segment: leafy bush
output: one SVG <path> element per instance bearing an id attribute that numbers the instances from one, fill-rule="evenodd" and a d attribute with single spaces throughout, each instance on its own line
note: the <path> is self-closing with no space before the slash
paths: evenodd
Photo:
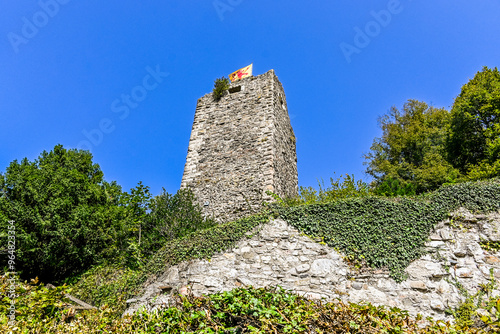
<path id="1" fill-rule="evenodd" d="M 62 286 L 52 289 L 50 289 L 38 283 L 38 279 L 32 279 L 30 283 L 22 282 L 18 276 L 2 275 L 0 278 L 0 289 L 2 297 L 0 301 L 0 324 L 5 327 L 9 321 L 16 322 L 22 322 L 26 324 L 35 325 L 42 322 L 44 319 L 53 318 L 60 322 L 63 318 L 64 311 L 64 306 L 68 304 L 64 296 L 70 289 L 66 286 Z M 8 318 L 11 309 L 16 311 L 12 313 L 13 318 Z M 15 297 L 8 292 L 15 291 Z M 11 291 L 11 286 L 15 288 Z M 14 305 L 13 309 L 10 305 Z"/>
<path id="2" fill-rule="evenodd" d="M 83 333 L 93 333 L 112 332 L 120 327 L 121 333 L 130 333 L 125 330 L 127 324 L 116 321 L 115 312 L 106 305 L 98 310 L 89 310 L 78 312 L 71 301 L 65 297 L 65 293 L 72 293 L 71 288 L 64 286 L 49 288 L 39 283 L 37 279 L 33 279 L 29 282 L 16 281 L 15 314 L 15 320 L 9 322 L 8 314 L 11 301 L 8 297 L 4 297 L 0 301 L 0 332 L 7 333 Z M 5 291 L 9 288 L 10 283 L 7 276 L 3 275 L 0 279 L 0 289 L 3 297 Z"/>
<path id="3" fill-rule="evenodd" d="M 369 186 L 361 180 L 355 181 L 354 175 L 345 174 L 345 176 L 340 176 L 338 179 L 330 178 L 330 186 L 325 187 L 324 181 L 318 182 L 318 191 L 312 187 L 299 187 L 299 195 L 294 198 L 289 198 L 281 199 L 278 195 L 268 192 L 276 201 L 279 205 L 286 206 L 292 206 L 306 204 L 326 203 L 342 199 L 358 197 L 365 197 L 369 195 Z"/>
<path id="4" fill-rule="evenodd" d="M 213 94 L 213 98 L 215 101 L 219 101 L 223 95 L 224 92 L 228 89 L 229 89 L 229 79 L 228 79 L 223 76 L 223 77 L 216 79 L 214 83 Z"/>
<path id="5" fill-rule="evenodd" d="M 217 224 L 213 221 L 204 218 L 200 208 L 196 203 L 193 193 L 188 189 L 182 189 L 172 196 L 164 190 L 162 194 L 151 199 L 148 205 L 150 211 L 146 216 L 144 204 L 147 198 L 145 188 L 132 189 L 130 196 L 134 196 L 135 200 L 127 199 L 128 203 L 136 203 L 135 207 L 136 213 L 133 217 L 142 217 L 140 223 L 135 225 L 141 229 L 134 229 L 134 234 L 129 241 L 129 245 L 126 251 L 114 260 L 110 259 L 107 263 L 92 268 L 76 279 L 76 284 L 73 285 L 75 296 L 95 306 L 113 305 L 113 310 L 118 313 L 124 312 L 126 305 L 125 301 L 140 293 L 141 284 L 148 278 L 148 273 L 145 269 L 150 258 L 155 255 L 158 250 L 172 243 L 174 249 L 178 243 L 177 239 L 188 236 L 196 231 L 209 228 Z"/>
<path id="6" fill-rule="evenodd" d="M 205 218 L 191 189 L 180 189 L 174 195 L 167 193 L 164 188 L 161 194 L 152 198 L 149 192 L 149 187 L 144 187 L 140 182 L 139 185 L 128 193 L 123 193 L 121 205 L 126 209 L 127 215 L 123 224 L 126 233 L 119 239 L 122 243 L 115 242 L 115 246 L 109 248 L 106 252 L 117 254 L 107 257 L 110 262 L 136 270 L 143 268 L 151 256 L 168 242 L 185 236 L 198 230 L 206 229 L 217 224 L 213 219 Z"/>
<path id="7" fill-rule="evenodd" d="M 7 242 L 9 221 L 14 221 L 16 246 L 16 270 L 25 278 L 37 276 L 44 282 L 56 282 L 80 274 L 93 265 L 108 262 L 134 269 L 144 266 L 150 256 L 168 241 L 216 224 L 211 219 L 204 219 L 191 191 L 184 189 L 172 195 L 165 192 L 152 199 L 148 187 L 140 183 L 127 194 L 116 182 L 106 183 L 99 165 L 92 163 L 92 156 L 88 151 L 66 150 L 59 144 L 50 152 L 45 151 L 32 163 L 25 158 L 21 163 L 13 160 L 5 174 L 0 174 L 0 243 L 0 254 L 5 254 L 0 259 L 0 267 L 7 267 Z"/>
<path id="8" fill-rule="evenodd" d="M 449 213 L 461 206 L 471 211 L 478 212 L 489 212 L 498 210 L 500 207 L 500 179 L 491 179 L 491 180 L 472 182 L 467 182 L 443 186 L 436 191 L 422 196 L 422 198 L 430 200 L 435 208 Z"/>
<path id="9" fill-rule="evenodd" d="M 37 276 L 44 282 L 57 282 L 81 273 L 93 265 L 109 260 L 132 267 L 136 267 L 145 261 L 141 245 L 141 237 L 148 239 L 148 235 L 142 236 L 142 229 L 145 224 L 151 196 L 148 188 L 140 183 L 128 193 L 124 192 L 116 182 L 106 183 L 100 167 L 92 162 L 92 156 L 88 151 L 66 150 L 59 144 L 50 152 L 45 151 L 32 163 L 25 158 L 21 163 L 13 160 L 5 174 L 0 174 L 0 242 L 6 246 L 8 220 L 14 221 L 16 242 L 16 269 L 25 278 Z M 1 256 L 0 266 L 5 268 L 7 256 Z M 0 253 L 5 253 L 6 249 L 0 249 Z"/>
<path id="10" fill-rule="evenodd" d="M 388 178 L 381 182 L 374 190 L 374 192 L 376 195 L 388 197 L 403 196 L 412 196 L 416 195 L 416 187 L 414 183 L 410 183 L 402 181 L 392 178 Z"/>
<path id="11" fill-rule="evenodd" d="M 442 108 L 435 108 L 419 101 L 409 100 L 404 105 L 402 110 L 392 107 L 389 113 L 379 118 L 379 123 L 384 134 L 379 138 L 375 138 L 368 154 L 364 154 L 367 173 L 375 177 L 375 188 L 386 180 L 396 179 L 406 183 L 414 184 L 417 193 L 434 190 L 443 184 L 466 180 L 477 180 L 500 176 L 500 73 L 497 68 L 484 67 L 471 80 L 462 86 L 460 94 L 456 97 L 450 112 Z"/>
<path id="12" fill-rule="evenodd" d="M 94 306 L 99 307 L 107 305 L 113 308 L 113 313 L 118 316 L 125 311 L 127 300 L 137 295 L 140 291 L 140 287 L 146 277 L 144 272 L 137 270 L 132 270 L 128 268 L 117 265 L 101 265 L 94 267 L 83 274 L 75 284 L 71 286 L 73 295 L 78 298 Z"/>
<path id="13" fill-rule="evenodd" d="M 496 177 L 500 177 L 500 159 L 490 163 L 483 161 L 476 165 L 471 166 L 465 178 L 468 180 L 481 180 L 488 179 Z"/>
<path id="14" fill-rule="evenodd" d="M 32 305 L 32 310 L 22 309 L 16 317 L 16 327 L 8 327 L 6 313 L 0 311 L 0 330 L 6 333 L 10 331 L 26 333 L 134 333 L 138 334 L 155 333 L 316 333 L 472 333 L 498 332 L 498 326 L 495 321 L 483 316 L 481 321 L 485 320 L 481 328 L 455 326 L 447 322 L 427 320 L 427 325 L 423 328 L 420 315 L 414 318 L 409 316 L 407 311 L 368 304 L 351 304 L 313 301 L 279 288 L 242 288 L 202 297 L 186 296 L 178 296 L 174 306 L 151 313 L 139 313 L 132 316 L 114 317 L 109 306 L 104 306 L 97 310 L 88 310 L 79 312 L 67 307 L 63 294 L 69 289 L 65 287 L 49 290 L 39 285 L 23 283 L 18 290 L 32 292 L 21 294 L 17 301 L 20 305 Z M 47 304 L 58 305 L 48 313 L 42 310 Z M 5 281 L 2 276 L 0 286 L 4 289 Z"/>
<path id="15" fill-rule="evenodd" d="M 121 193 L 121 188 L 115 183 L 108 183 L 103 180 L 103 174 L 98 165 L 92 162 L 92 155 L 85 151 L 67 150 L 58 144 L 51 153 L 45 151 L 32 163 L 25 158 L 20 162 L 14 161 L 9 165 L 5 174 L 0 175 L 0 247 L 6 247 L 8 221 L 13 219 L 16 233 L 16 270 L 22 273 L 24 278 L 37 276 L 46 281 L 58 280 L 75 274 L 95 263 L 103 257 L 105 249 L 114 242 L 115 236 L 119 234 L 120 224 L 125 214 L 124 210 L 116 205 Z M 1 256 L 0 266 L 5 267 L 7 256 Z"/>
<path id="16" fill-rule="evenodd" d="M 133 268 L 137 268 L 143 264 L 145 260 L 144 250 L 146 243 L 142 239 L 148 239 L 148 234 L 143 230 L 147 220 L 147 214 L 151 201 L 151 195 L 148 187 L 139 182 L 137 186 L 131 189 L 129 193 L 125 192 L 121 193 L 113 209 L 122 213 L 119 220 L 114 223 L 114 238 L 112 243 L 104 250 L 102 258 L 98 263 L 109 261 Z"/>
<path id="17" fill-rule="evenodd" d="M 310 236 L 322 238 L 325 243 L 345 254 L 348 259 L 355 260 L 376 268 L 389 268 L 393 278 L 399 281 L 404 280 L 404 269 L 414 260 L 421 256 L 431 228 L 437 223 L 447 217 L 447 214 L 461 206 L 473 211 L 490 211 L 500 209 L 500 182 L 467 183 L 445 186 L 433 193 L 413 199 L 401 198 L 394 200 L 376 197 L 350 198 L 324 204 L 303 205 L 292 207 L 276 207 L 277 213 L 290 224 Z"/>
<path id="18" fill-rule="evenodd" d="M 178 190 L 176 194 L 172 195 L 168 193 L 163 189 L 163 192 L 152 200 L 150 207 L 150 212 L 146 220 L 145 227 L 145 233 L 148 239 L 143 241 L 148 244 L 144 246 L 144 251 L 148 256 L 152 254 L 162 247 L 166 242 L 183 237 L 193 232 L 211 227 L 218 224 L 212 219 L 204 217 L 201 208 L 197 203 L 193 192 L 188 188 Z"/>

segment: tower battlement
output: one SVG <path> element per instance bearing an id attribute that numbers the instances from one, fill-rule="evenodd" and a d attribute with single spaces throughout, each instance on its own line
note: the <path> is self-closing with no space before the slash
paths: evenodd
<path id="1" fill-rule="evenodd" d="M 198 99 L 181 187 L 191 188 L 202 206 L 205 214 L 221 221 L 233 220 L 259 210 L 263 202 L 273 200 L 266 192 L 270 191 L 282 197 L 296 196 L 298 188 L 297 162 L 295 138 L 288 114 L 284 90 L 273 69 L 261 75 L 247 78 L 231 83 L 229 89 L 219 101 L 214 101 L 212 92 Z"/>

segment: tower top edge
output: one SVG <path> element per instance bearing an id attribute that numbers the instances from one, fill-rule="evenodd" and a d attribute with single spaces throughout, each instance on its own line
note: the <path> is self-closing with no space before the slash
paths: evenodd
<path id="1" fill-rule="evenodd" d="M 230 88 L 244 84 L 252 81 L 265 79 L 267 77 L 271 77 L 268 79 L 275 79 L 279 81 L 274 69 L 271 69 L 266 72 L 255 76 L 253 76 L 247 77 L 234 82 L 230 82 L 229 85 Z M 198 99 L 202 99 L 211 95 L 212 95 L 212 92 L 208 93 L 207 93 Z"/>

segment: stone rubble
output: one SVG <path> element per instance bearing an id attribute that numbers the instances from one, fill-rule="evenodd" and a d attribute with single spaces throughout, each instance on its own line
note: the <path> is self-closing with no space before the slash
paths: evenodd
<path id="1" fill-rule="evenodd" d="M 163 275 L 147 286 L 142 296 L 128 301 L 129 307 L 124 314 L 130 314 L 141 308 L 152 311 L 172 304 L 174 294 L 192 293 L 197 296 L 247 286 L 259 287 L 278 286 L 312 299 L 339 300 L 356 303 L 365 302 L 408 310 L 411 315 L 421 314 L 425 317 L 431 316 L 435 319 L 448 320 L 453 319 L 444 310 L 456 307 L 463 298 L 455 285 L 451 283 L 457 281 L 473 295 L 484 284 L 489 282 L 491 269 L 497 284 L 500 278 L 500 253 L 483 250 L 478 242 L 500 242 L 500 212 L 487 215 L 474 215 L 461 208 L 446 220 L 439 223 L 431 233 L 426 246 L 428 253 L 412 263 L 406 270 L 408 279 L 398 284 L 383 270 L 371 270 L 367 272 L 360 272 L 349 266 L 338 252 L 302 234 L 282 220 L 277 219 L 256 229 L 253 237 L 239 242 L 234 249 L 215 255 L 209 260 L 195 260 L 179 264 L 166 269 Z M 494 290 L 494 295 L 500 295 L 500 291 Z"/>

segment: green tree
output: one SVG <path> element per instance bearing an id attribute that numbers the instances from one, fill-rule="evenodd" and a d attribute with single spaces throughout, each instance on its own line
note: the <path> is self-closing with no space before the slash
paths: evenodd
<path id="1" fill-rule="evenodd" d="M 208 228 L 217 224 L 213 219 L 204 216 L 200 207 L 197 203 L 193 193 L 188 187 L 177 191 L 174 195 L 170 194 L 163 189 L 162 193 L 151 200 L 150 212 L 144 224 L 144 230 L 148 237 L 147 242 L 145 239 L 144 252 L 148 255 L 152 254 L 170 240 L 183 237 L 197 230 Z"/>
<path id="2" fill-rule="evenodd" d="M 447 141 L 447 148 L 449 160 L 453 165 L 464 173 L 469 173 L 472 178 L 492 177 L 500 175 L 500 73 L 497 68 L 491 69 L 485 67 L 479 72 L 469 82 L 462 87 L 461 92 L 456 98 L 452 107 L 450 132 Z"/>
<path id="3" fill-rule="evenodd" d="M 140 183 L 128 193 L 123 194 L 120 204 L 125 207 L 127 213 L 124 224 L 123 237 L 118 239 L 127 243 L 125 249 L 123 242 L 117 247 L 118 251 L 118 257 L 121 263 L 133 267 L 140 266 L 144 264 L 145 259 L 144 250 L 148 245 L 148 229 L 144 230 L 151 201 L 151 195 L 148 187 Z"/>
<path id="4" fill-rule="evenodd" d="M 58 144 L 50 153 L 45 151 L 32 163 L 26 158 L 19 163 L 16 159 L 7 168 L 5 174 L 0 174 L 0 239 L 2 249 L 7 243 L 7 225 L 9 220 L 14 220 L 16 243 L 16 252 L 15 269 L 23 274 L 25 278 L 38 276 L 45 281 L 59 280 L 84 270 L 102 258 L 106 249 L 121 234 L 119 230 L 126 213 L 119 205 L 122 195 L 121 188 L 115 183 L 105 182 L 100 167 L 92 162 L 92 156 L 88 151 L 67 150 Z M 2 256 L 0 262 L 1 267 L 6 266 L 6 256 Z"/>
<path id="5" fill-rule="evenodd" d="M 438 188 L 442 183 L 454 181 L 459 175 L 458 171 L 449 164 L 446 160 L 445 142 L 449 126 L 450 114 L 446 109 L 430 107 L 425 103 L 415 100 L 408 100 L 401 111 L 393 106 L 389 113 L 379 118 L 379 124 L 383 133 L 381 138 L 375 138 L 368 154 L 364 155 L 367 173 L 374 177 L 376 186 L 397 180 L 399 188 L 415 189 L 418 193 Z"/>

